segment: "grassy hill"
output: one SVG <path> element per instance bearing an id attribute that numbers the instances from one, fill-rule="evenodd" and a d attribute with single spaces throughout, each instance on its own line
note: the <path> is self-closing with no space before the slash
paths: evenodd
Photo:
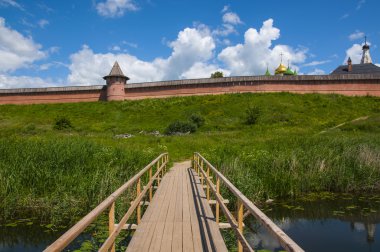
<path id="1" fill-rule="evenodd" d="M 370 97 L 349 97 L 334 95 L 277 93 L 273 94 L 236 94 L 207 96 L 177 97 L 165 99 L 150 99 L 138 101 L 108 102 L 38 105 L 0 105 L 0 205 L 2 218 L 31 212 L 45 218 L 73 218 L 88 210 L 125 181 L 161 152 L 168 151 L 174 161 L 188 159 L 194 151 L 199 151 L 220 169 L 245 193 L 253 200 L 281 197 L 296 197 L 304 193 L 325 191 L 342 192 L 380 192 L 380 110 L 380 98 Z M 149 134 L 154 131 L 164 132 L 169 124 L 177 120 L 187 121 L 192 114 L 199 114 L 206 122 L 194 134 L 168 136 Z M 253 125 L 245 124 L 248 107 L 258 108 L 258 119 Z M 53 129 L 57 118 L 67 118 L 71 123 L 73 128 L 62 130 Z M 126 133 L 134 135 L 126 139 L 114 137 Z M 362 120 L 352 121 L 363 116 Z"/>

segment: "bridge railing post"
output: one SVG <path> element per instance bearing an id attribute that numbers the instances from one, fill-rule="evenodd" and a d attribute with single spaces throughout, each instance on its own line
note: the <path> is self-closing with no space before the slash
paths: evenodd
<path id="1" fill-rule="evenodd" d="M 219 202 L 220 201 L 216 200 L 216 223 L 219 224 L 219 223 L 220 207 Z M 217 177 L 216 184 L 216 189 L 217 195 L 220 195 L 220 179 L 221 178 Z"/>
<path id="2" fill-rule="evenodd" d="M 199 168 L 203 171 L 205 170 L 203 169 L 204 167 L 204 163 L 202 158 L 201 163 L 201 167 Z M 204 178 L 203 173 L 202 171 L 201 176 L 201 181 L 203 187 L 204 182 Z"/>
<path id="3" fill-rule="evenodd" d="M 149 202 L 153 201 L 152 200 L 153 194 L 153 184 L 152 184 L 149 189 Z M 150 167 L 149 172 L 149 183 L 152 179 L 152 167 Z"/>
<path id="4" fill-rule="evenodd" d="M 111 235 L 115 228 L 115 202 L 113 202 L 110 208 L 109 213 L 109 235 Z M 113 243 L 110 251 L 113 252 L 115 252 L 115 243 Z"/>
<path id="5" fill-rule="evenodd" d="M 141 178 L 139 178 L 137 183 L 136 194 L 136 200 L 137 200 L 141 192 Z M 137 224 L 140 224 L 141 220 L 141 206 L 139 201 L 137 209 Z"/>
<path id="6" fill-rule="evenodd" d="M 200 167 L 201 169 L 200 164 L 200 158 L 198 154 L 197 156 L 197 161 L 198 173 L 198 177 L 200 177 Z"/>
<path id="7" fill-rule="evenodd" d="M 208 184 L 206 179 L 207 188 L 206 191 L 207 197 L 207 201 L 210 201 L 210 187 L 209 182 Z M 209 180 L 210 176 L 210 168 L 207 164 L 207 177 Z"/>
<path id="8" fill-rule="evenodd" d="M 239 199 L 238 198 L 237 207 L 237 214 L 238 228 L 241 232 L 243 235 L 243 215 L 244 207 L 243 202 Z M 239 239 L 238 242 L 238 252 L 243 252 L 243 246 Z"/>
<path id="9" fill-rule="evenodd" d="M 160 182 L 160 178 L 161 172 L 159 172 L 157 178 L 157 186 L 159 186 Z M 159 171 L 160 165 L 160 160 L 158 160 L 157 163 L 157 171 Z"/>

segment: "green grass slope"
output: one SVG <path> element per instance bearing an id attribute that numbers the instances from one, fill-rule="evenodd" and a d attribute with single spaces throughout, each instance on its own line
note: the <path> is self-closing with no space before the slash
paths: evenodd
<path id="1" fill-rule="evenodd" d="M 194 151 L 200 152 L 219 168 L 252 200 L 281 197 L 296 197 L 304 193 L 324 191 L 343 192 L 380 192 L 380 97 L 348 97 L 336 95 L 274 93 L 270 94 L 235 94 L 208 96 L 176 97 L 164 99 L 149 99 L 138 101 L 108 102 L 38 105 L 0 105 L 0 212 L 3 219 L 15 214 L 31 213 L 48 218 L 64 218 L 74 218 L 87 211 L 134 174 L 158 154 L 168 150 L 173 161 L 188 159 Z M 157 136 L 145 133 L 157 130 L 162 133 L 169 124 L 176 120 L 187 120 L 194 112 L 204 117 L 206 123 L 193 134 L 178 136 Z M 63 116 L 71 120 L 73 128 L 68 130 L 57 130 L 53 128 L 56 118 Z M 247 107 L 259 107 L 258 121 L 253 125 L 245 124 Z M 127 139 L 119 139 L 114 136 L 127 133 L 134 136 Z M 364 120 L 352 121 L 364 116 Z"/>

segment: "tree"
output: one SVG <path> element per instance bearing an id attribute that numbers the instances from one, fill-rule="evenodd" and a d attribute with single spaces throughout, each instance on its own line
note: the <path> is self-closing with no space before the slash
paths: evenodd
<path id="1" fill-rule="evenodd" d="M 211 74 L 211 78 L 223 78 L 224 76 L 223 77 L 223 72 L 219 71 L 217 71 Z"/>

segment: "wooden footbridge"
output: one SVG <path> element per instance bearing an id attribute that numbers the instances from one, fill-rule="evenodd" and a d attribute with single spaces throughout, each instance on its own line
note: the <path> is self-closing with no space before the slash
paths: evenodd
<path id="1" fill-rule="evenodd" d="M 228 251 L 220 231 L 223 227 L 234 230 L 238 251 L 254 251 L 244 235 L 244 218 L 249 215 L 253 215 L 279 242 L 286 251 L 304 251 L 262 212 L 210 163 L 198 153 L 195 153 L 191 161 L 176 163 L 171 169 L 167 169 L 169 160 L 168 153 L 163 153 L 132 178 L 118 189 L 57 240 L 44 250 L 47 251 L 62 251 L 84 231 L 103 212 L 108 211 L 109 236 L 101 246 L 98 251 L 114 251 L 119 250 L 115 244 L 116 236 L 126 236 L 125 230 L 135 230 L 126 251 L 220 251 Z M 115 202 L 132 187 L 137 197 L 130 203 L 130 207 L 116 225 L 115 220 Z M 220 192 L 221 186 L 225 186 L 237 199 L 237 208 L 233 210 L 233 215 L 229 209 L 229 201 L 222 196 Z M 228 222 L 222 223 L 221 211 Z M 128 223 L 131 219 L 136 220 L 134 224 Z"/>

